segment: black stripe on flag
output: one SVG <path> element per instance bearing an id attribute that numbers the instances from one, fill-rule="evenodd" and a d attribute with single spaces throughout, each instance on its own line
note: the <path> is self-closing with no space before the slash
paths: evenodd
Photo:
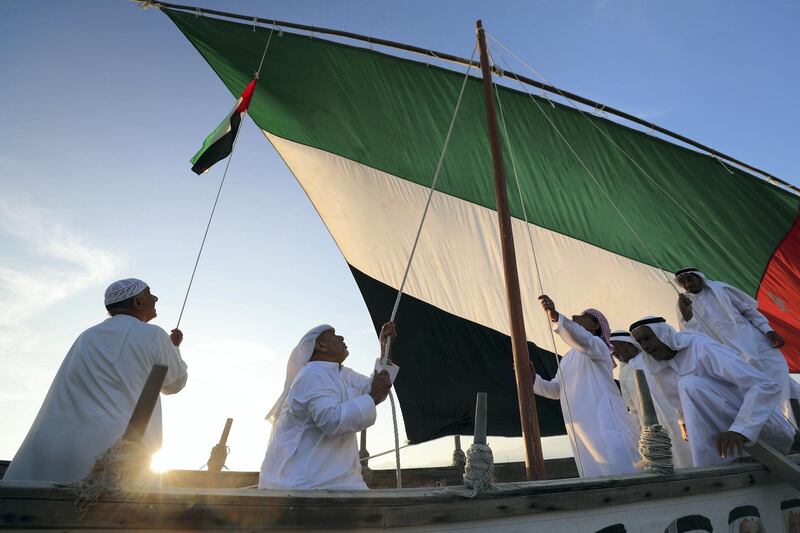
<path id="1" fill-rule="evenodd" d="M 199 175 L 206 171 L 217 162 L 227 157 L 231 154 L 233 143 L 237 134 L 241 121 L 243 113 L 238 113 L 234 112 L 231 116 L 230 121 L 230 130 L 211 145 L 208 148 L 191 168 L 192 171 Z"/>

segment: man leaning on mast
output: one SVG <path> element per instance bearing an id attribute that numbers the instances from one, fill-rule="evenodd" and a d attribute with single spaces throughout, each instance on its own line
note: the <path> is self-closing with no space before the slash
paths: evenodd
<path id="1" fill-rule="evenodd" d="M 182 332 L 175 328 L 169 336 L 162 328 L 147 323 L 157 316 L 155 305 L 158 300 L 144 281 L 131 278 L 112 283 L 105 292 L 104 304 L 110 317 L 80 334 L 67 354 L 57 373 L 33 424 L 5 474 L 4 480 L 77 481 L 88 475 L 98 455 L 106 451 L 123 435 L 143 387 L 154 364 L 165 365 L 168 369 L 161 392 L 165 394 L 178 393 L 187 381 L 187 368 L 178 348 L 183 338 Z M 162 435 L 160 398 L 143 438 L 143 444 L 148 451 L 155 452 L 160 448 Z"/>
<path id="2" fill-rule="evenodd" d="M 349 354 L 343 337 L 337 334 L 332 326 L 320 325 L 306 333 L 291 353 L 288 361 L 284 389 L 267 416 L 273 427 L 260 474 L 259 489 L 309 489 L 362 490 L 367 488 L 361 474 L 361 468 L 355 434 L 375 423 L 376 417 L 376 406 L 386 398 L 393 381 L 385 369 L 370 378 L 341 365 Z M 383 325 L 380 335 L 381 346 L 396 335 L 394 322 Z M 390 365 L 394 376 L 397 366 Z"/>

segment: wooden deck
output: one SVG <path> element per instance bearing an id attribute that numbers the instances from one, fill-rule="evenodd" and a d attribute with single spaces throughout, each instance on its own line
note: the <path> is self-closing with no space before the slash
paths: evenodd
<path id="1" fill-rule="evenodd" d="M 215 473 L 205 471 L 173 470 L 165 473 L 162 478 L 162 485 L 170 487 L 221 488 L 240 488 L 256 486 L 258 482 L 258 472 L 226 471 Z M 404 487 L 421 487 L 454 486 L 462 484 L 462 472 L 451 466 L 444 467 L 402 469 Z M 549 479 L 577 478 L 577 470 L 573 458 L 560 458 L 545 461 Z M 525 481 L 525 468 L 522 462 L 495 464 L 495 480 L 499 483 Z M 369 469 L 364 471 L 365 480 L 371 489 L 390 489 L 395 487 L 395 470 L 380 469 L 376 470 Z M 10 461 L 0 461 L 0 478 L 1 480 Z"/>
<path id="2" fill-rule="evenodd" d="M 462 487 L 419 488 L 365 491 L 283 491 L 244 489 L 167 487 L 150 491 L 133 492 L 105 498 L 82 517 L 73 510 L 73 495 L 65 488 L 47 484 L 27 482 L 0 482 L 0 528 L 75 528 L 131 529 L 152 528 L 185 529 L 345 529 L 422 526 L 579 511 L 606 510 L 611 507 L 633 503 L 652 502 L 669 498 L 691 498 L 704 495 L 711 497 L 739 489 L 765 490 L 780 485 L 779 479 L 760 465 L 749 464 L 720 467 L 690 469 L 673 475 L 659 476 L 645 474 L 581 480 L 569 479 L 499 484 L 497 489 L 471 500 Z"/>

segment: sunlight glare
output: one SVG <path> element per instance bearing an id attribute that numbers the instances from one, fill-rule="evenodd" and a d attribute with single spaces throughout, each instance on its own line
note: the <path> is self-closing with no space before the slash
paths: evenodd
<path id="1" fill-rule="evenodd" d="M 150 468 L 153 472 L 159 473 L 163 473 L 171 469 L 170 463 L 171 463 L 170 459 L 164 449 L 160 449 L 155 453 L 154 453 L 151 459 Z"/>

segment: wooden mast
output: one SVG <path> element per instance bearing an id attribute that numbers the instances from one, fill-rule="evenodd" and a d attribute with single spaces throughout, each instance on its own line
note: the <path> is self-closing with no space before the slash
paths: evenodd
<path id="1" fill-rule="evenodd" d="M 537 412 L 534 398 L 532 373 L 528 351 L 512 229 L 509 209 L 503 160 L 494 102 L 492 83 L 492 70 L 490 66 L 482 22 L 478 20 L 476 24 L 487 116 L 489 140 L 491 148 L 498 219 L 502 253 L 516 382 L 523 440 L 524 440 L 526 473 L 529 480 L 545 479 L 545 474 Z"/>

